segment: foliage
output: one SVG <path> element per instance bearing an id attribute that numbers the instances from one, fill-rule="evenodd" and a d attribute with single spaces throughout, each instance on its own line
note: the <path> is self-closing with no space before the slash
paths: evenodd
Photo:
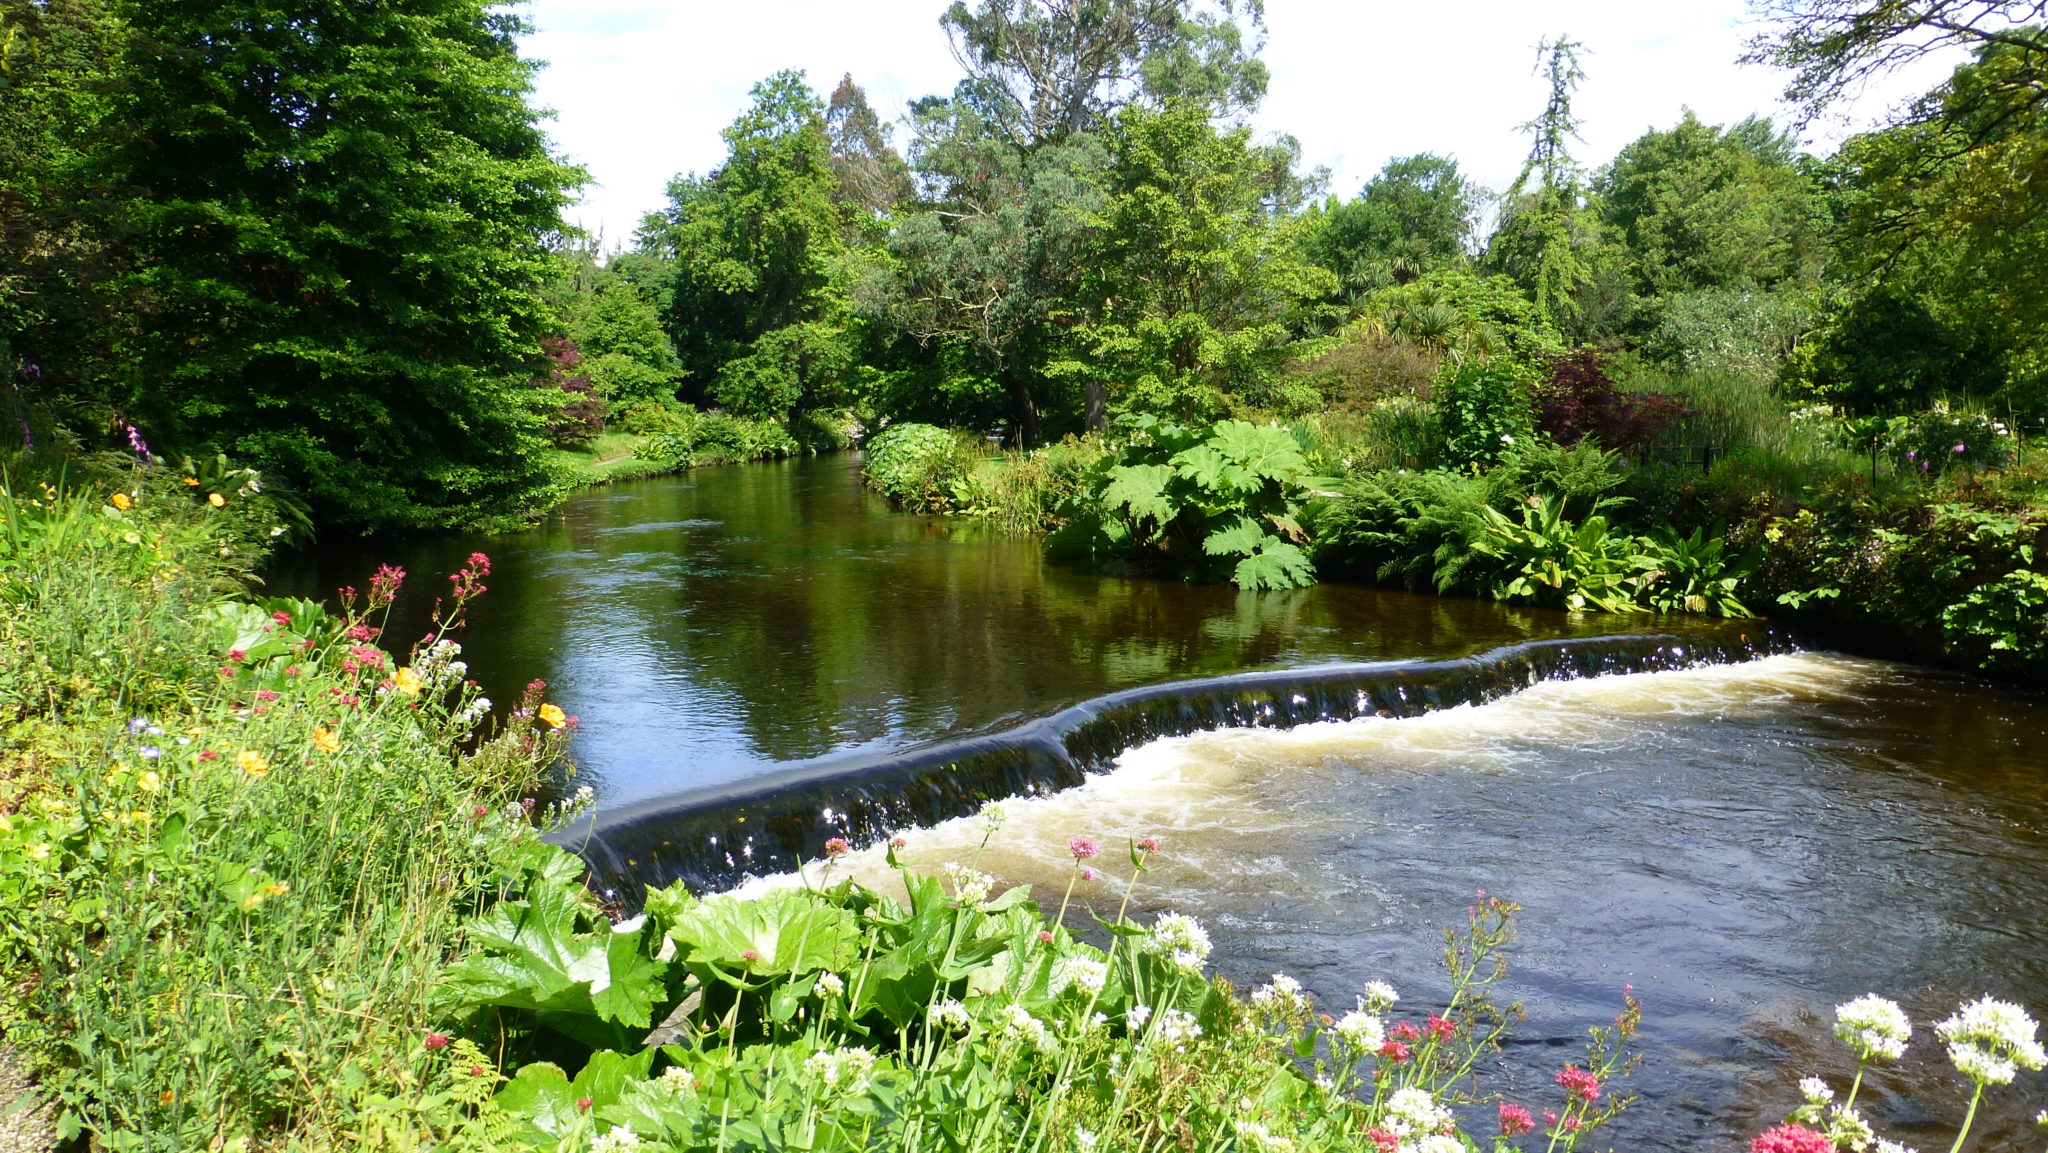
<path id="1" fill-rule="evenodd" d="M 1473 542 L 1473 549 L 1497 571 L 1487 589 L 1496 601 L 1527 600 L 1550 607 L 1623 613 L 1638 611 L 1632 550 L 1627 538 L 1609 534 L 1606 518 L 1596 515 L 1576 524 L 1564 518 L 1558 503 L 1536 498 L 1515 522 L 1489 506 L 1481 511 L 1485 529 Z"/>
<path id="2" fill-rule="evenodd" d="M 1191 918 L 1167 913 L 1142 926 L 1129 917 L 1130 887 L 1113 917 L 1095 916 L 1098 945 L 1070 930 L 1067 915 L 1100 875 L 1082 862 L 1100 851 L 1077 837 L 1075 872 L 1056 914 L 1043 912 L 1026 887 L 995 894 L 985 874 L 950 865 L 950 886 L 889 850 L 899 896 L 824 876 L 803 888 L 699 899 L 675 888 L 650 894 L 643 917 L 608 927 L 586 894 L 537 854 L 514 884 L 519 907 L 558 910 L 527 923 L 519 961 L 479 987 L 464 961 L 449 972 L 449 1010 L 472 1046 L 516 1055 L 570 1018 L 602 1026 L 614 1012 L 535 1010 L 509 988 L 558 984 L 566 977 L 556 959 L 598 946 L 632 966 L 630 996 L 668 1014 L 659 1045 L 557 1051 L 564 1064 L 527 1062 L 508 1080 L 484 1068 L 495 1095 L 472 1107 L 439 1109 L 432 1132 L 444 1139 L 488 1135 L 499 1147 L 935 1149 L 990 1150 L 1023 1143 L 1061 1150 L 1152 1148 L 1167 1140 L 1195 1149 L 1351 1148 L 1363 1133 L 1455 1134 L 1466 1121 L 1456 1110 L 1480 1102 L 1469 1082 L 1506 1032 L 1514 1012 L 1493 1002 L 1517 908 L 1494 898 L 1477 903 L 1463 928 L 1445 933 L 1450 995 L 1438 1012 L 1393 1015 L 1394 991 L 1375 984 L 1341 1020 L 1321 1015 L 1301 984 L 1281 974 L 1246 996 L 1207 974 L 1208 934 Z M 1613 1029 L 1594 1029 L 1587 1064 L 1567 1068 L 1551 1148 L 1569 1150 L 1630 1102 L 1615 1090 L 1640 1010 L 1628 997 Z M 504 957 L 501 926 L 478 921 L 479 956 Z M 450 1048 L 441 1079 L 476 1075 L 471 1054 Z M 1131 844 L 1132 888 L 1152 866 L 1154 842 Z"/>
<path id="3" fill-rule="evenodd" d="M 521 514 L 550 499 L 539 434 L 552 400 L 531 387 L 548 323 L 540 290 L 549 270 L 542 243 L 582 173 L 551 159 L 528 94 L 533 66 L 517 56 L 518 21 L 479 0 L 429 0 L 366 11 L 342 0 L 314 0 L 285 22 L 266 4 L 235 0 L 170 5 L 117 2 L 125 49 L 89 162 L 99 181 L 123 192 L 112 207 L 129 242 L 130 268 L 115 287 L 150 318 L 121 337 L 128 369 L 110 400 L 158 440 L 201 456 L 226 451 L 290 482 L 328 522 L 354 526 L 439 526 Z"/>
<path id="4" fill-rule="evenodd" d="M 636 456 L 675 469 L 711 464 L 741 463 L 796 456 L 805 450 L 783 425 L 773 421 L 748 419 L 719 412 L 702 412 L 682 406 L 644 406 L 629 413 L 630 426 L 646 434 L 646 441 L 634 450 Z"/>
<path id="5" fill-rule="evenodd" d="M 1436 409 L 1442 429 L 1445 463 L 1458 467 L 1488 466 L 1510 452 L 1517 443 L 1526 443 L 1535 435 L 1531 409 L 1534 374 L 1511 360 L 1499 358 L 1448 363 L 1436 382 Z"/>
<path id="6" fill-rule="evenodd" d="M 680 177 L 669 186 L 669 207 L 646 218 L 638 238 L 643 251 L 659 254 L 668 264 L 666 328 L 691 382 L 708 398 L 748 416 L 785 419 L 792 409 L 830 402 L 846 362 L 839 350 L 844 307 L 842 209 L 825 126 L 824 107 L 799 73 L 784 71 L 753 86 L 752 105 L 723 132 L 729 153 L 715 175 Z"/>
<path id="7" fill-rule="evenodd" d="M 1287 429 L 1233 420 L 1194 430 L 1144 416 L 1127 420 L 1131 438 L 1117 458 L 1105 458 L 1089 493 L 1077 500 L 1068 525 L 1048 539 L 1052 553 L 1141 566 L 1164 565 L 1192 579 L 1229 579 L 1246 591 L 1313 584 L 1313 567 L 1299 545 L 1306 537 L 1298 518 L 1311 481 L 1297 441 Z"/>
<path id="8" fill-rule="evenodd" d="M 1436 592 L 1479 591 L 1478 572 L 1468 570 L 1475 556 L 1473 543 L 1483 530 L 1490 489 L 1483 478 L 1449 472 L 1400 470 L 1374 473 L 1347 479 L 1333 486 L 1335 495 L 1317 500 L 1309 514 L 1318 568 L 1334 573 L 1346 573 L 1415 590 L 1433 586 Z"/>
<path id="9" fill-rule="evenodd" d="M 2002 467 L 2012 462 L 2015 452 L 2012 435 L 2004 423 L 1976 413 L 1952 414 L 1944 410 L 1925 413 L 1905 424 L 1889 443 L 1902 468 L 1924 474 L 1943 472 L 1956 468 L 1977 469 Z"/>
<path id="10" fill-rule="evenodd" d="M 906 423 L 893 425 L 872 437 L 864 447 L 863 480 L 889 499 L 915 511 L 944 512 L 952 506 L 954 486 L 976 457 L 969 434 L 958 434 L 930 425 Z"/>
<path id="11" fill-rule="evenodd" d="M 546 427 L 549 439 L 556 447 L 589 442 L 602 434 L 609 407 L 601 396 L 596 395 L 590 375 L 582 368 L 585 359 L 573 342 L 559 337 L 543 341 L 548 367 L 545 385 L 564 393 Z"/>
<path id="12" fill-rule="evenodd" d="M 533 791 L 559 754 L 570 723 L 532 690 L 521 711 L 496 725 L 464 675 L 453 633 L 489 566 L 479 554 L 457 577 L 452 604 L 402 664 L 376 642 L 383 614 L 404 575 L 388 568 L 339 616 L 311 602 L 224 595 L 220 559 L 204 527 L 170 502 L 42 489 L 0 491 L 0 633 L 6 645 L 7 796 L 0 797 L 0 962 L 14 978 L 0 994 L 0 1022 L 63 1109 L 62 1128 L 114 1149 L 173 1149 L 275 1138 L 285 1126 L 320 1143 L 338 1143 L 365 1085 L 407 1086 L 436 977 L 456 944 L 460 910 L 475 912 L 534 828 L 516 796 Z"/>
<path id="13" fill-rule="evenodd" d="M 1641 574 L 1638 598 L 1656 611 L 1697 613 L 1729 617 L 1748 617 L 1754 615 L 1736 595 L 1738 582 L 1757 567 L 1754 555 L 1728 556 L 1725 539 L 1699 528 L 1684 537 L 1667 524 L 1634 541 L 1638 554 L 1633 562 Z"/>
<path id="14" fill-rule="evenodd" d="M 1802 299 L 1785 292 L 1765 292 L 1750 287 L 1701 289 L 1662 296 L 1655 304 L 1653 324 L 1640 340 L 1640 348 L 1647 358 L 1682 369 L 1759 374 L 1772 373 L 1813 323 L 1813 311 Z"/>
<path id="15" fill-rule="evenodd" d="M 1589 436 L 1605 447 L 1634 456 L 1658 441 L 1673 420 L 1691 414 L 1679 400 L 1656 392 L 1622 392 L 1608 374 L 1610 358 L 1595 349 L 1584 349 L 1552 360 L 1547 376 L 1537 385 L 1535 399 L 1538 406 L 1535 428 L 1562 445 L 1573 446 Z"/>
<path id="16" fill-rule="evenodd" d="M 1938 397 L 1953 393 L 1988 392 L 1995 384 L 1993 355 L 1970 334 L 1935 317 L 1923 301 L 1894 289 L 1880 287 L 1848 301 L 1825 319 L 1814 338 L 1788 366 L 1788 374 L 1802 391 L 1854 414 L 1890 415 L 1927 407 Z"/>
<path id="17" fill-rule="evenodd" d="M 1461 174 L 1455 159 L 1428 153 L 1389 160 L 1350 202 L 1331 201 L 1311 209 L 1309 230 L 1302 245 L 1312 260 L 1340 277 L 1347 287 L 1377 289 L 1467 261 L 1474 240 L 1483 190 Z"/>
<path id="18" fill-rule="evenodd" d="M 838 180 L 838 199 L 867 215 L 863 224 L 872 224 L 895 206 L 914 198 L 915 189 L 907 163 L 890 144 L 890 126 L 884 123 L 869 104 L 865 92 L 847 73 L 830 95 L 823 125 L 830 144 L 829 162 Z"/>

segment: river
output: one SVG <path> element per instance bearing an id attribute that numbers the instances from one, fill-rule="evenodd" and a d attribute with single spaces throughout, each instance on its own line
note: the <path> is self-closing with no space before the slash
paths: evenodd
<path id="1" fill-rule="evenodd" d="M 859 488 L 847 457 L 701 471 L 582 494 L 541 527 L 512 537 L 426 539 L 326 548 L 274 573 L 281 592 L 360 584 L 375 563 L 399 563 L 430 587 L 474 548 L 492 554 L 491 588 L 462 637 L 475 676 L 502 702 L 535 677 L 581 722 L 574 754 L 606 813 L 632 813 L 643 831 L 694 797 L 759 794 L 758 783 L 906 762 L 932 743 L 967 738 L 997 748 L 1054 714 L 1088 716 L 1097 698 L 1183 680 L 1264 671 L 1428 668 L 1429 685 L 1470 683 L 1473 654 L 1579 652 L 1632 652 L 1638 673 L 1525 683 L 1536 663 L 1514 655 L 1515 680 L 1408 710 L 1379 704 L 1282 718 L 1295 728 L 1229 728 L 1142 730 L 1088 764 L 1078 786 L 1021 799 L 981 866 L 1012 882 L 1064 886 L 1066 837 L 1160 836 L 1167 863 L 1136 890 L 1134 908 L 1195 913 L 1218 938 L 1217 968 L 1242 983 L 1286 970 L 1340 1012 L 1365 979 L 1389 979 L 1416 1005 L 1442 989 L 1436 927 L 1458 921 L 1479 889 L 1524 905 L 1508 993 L 1528 1008 L 1495 1084 L 1530 1102 L 1632 985 L 1645 1004 L 1638 1103 L 1603 1141 L 1628 1150 L 1729 1150 L 1797 1104 L 1796 1078 L 1851 1068 L 1828 1034 L 1830 1006 L 1869 990 L 1897 997 L 1920 1024 L 1908 1062 L 1865 1085 L 1881 1133 L 1930 1146 L 1961 1112 L 1930 1030 L 1960 1000 L 1987 992 L 2048 1010 L 2048 752 L 2048 701 L 1948 673 L 1768 644 L 1760 660 L 1687 667 L 1729 630 L 1690 622 L 1584 617 L 1336 586 L 1262 595 L 1070 572 L 1043 563 L 1035 544 L 958 522 L 896 514 Z M 2048 1102 L 2040 1076 L 2024 1077 L 1979 1120 L 1979 1149 L 2034 1148 L 2025 1121 Z M 965 860 L 981 835 L 970 819 L 908 833 L 920 861 Z M 413 591 L 394 620 L 394 636 L 419 628 L 428 597 Z M 1268 715 L 1216 706 L 1225 720 Z M 1119 899 L 1114 879 L 1087 900 Z M 1292 687 L 1262 699 L 1310 700 Z"/>

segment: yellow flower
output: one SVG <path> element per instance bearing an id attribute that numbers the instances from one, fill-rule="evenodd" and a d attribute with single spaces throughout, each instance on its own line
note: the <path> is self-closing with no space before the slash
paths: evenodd
<path id="1" fill-rule="evenodd" d="M 393 678 L 395 687 L 400 691 L 410 695 L 417 694 L 421 689 L 422 681 L 419 675 L 411 667 L 402 667 L 397 670 Z"/>
<path id="2" fill-rule="evenodd" d="M 566 718 L 562 709 L 554 704 L 548 703 L 540 706 L 538 710 L 538 718 L 552 728 L 559 729 L 566 723 Z"/>
<path id="3" fill-rule="evenodd" d="M 133 503 L 130 497 L 125 493 L 117 492 L 111 495 L 110 502 L 118 509 L 126 511 L 133 507 Z"/>
<path id="4" fill-rule="evenodd" d="M 207 503 L 215 508 L 219 508 L 224 507 L 226 500 L 224 496 L 218 492 L 211 492 L 207 498 Z"/>
<path id="5" fill-rule="evenodd" d="M 236 764 L 245 774 L 253 778 L 259 778 L 267 775 L 271 767 L 270 763 L 263 753 L 253 750 L 244 750 L 236 755 Z"/>
<path id="6" fill-rule="evenodd" d="M 157 791 L 161 788 L 162 780 L 161 775 L 155 770 L 146 770 L 138 778 L 136 784 L 141 791 L 152 793 Z"/>
<path id="7" fill-rule="evenodd" d="M 333 753 L 338 752 L 340 745 L 338 737 L 335 733 L 325 728 L 315 728 L 312 738 L 314 746 L 317 750 L 326 753 Z"/>
<path id="8" fill-rule="evenodd" d="M 197 487 L 200 483 L 197 478 L 188 476 L 183 479 L 184 486 L 192 487 Z"/>
<path id="9" fill-rule="evenodd" d="M 26 852 L 28 859 L 36 861 L 46 860 L 51 855 L 52 849 L 51 845 L 47 843 L 39 843 L 30 847 Z"/>
<path id="10" fill-rule="evenodd" d="M 290 888 L 289 883 L 274 882 L 265 886 L 262 891 L 265 896 L 281 896 L 287 894 Z"/>

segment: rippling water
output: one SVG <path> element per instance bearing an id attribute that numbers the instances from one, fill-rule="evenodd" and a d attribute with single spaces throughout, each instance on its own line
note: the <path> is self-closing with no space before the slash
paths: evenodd
<path id="1" fill-rule="evenodd" d="M 1805 653 L 1726 667 L 1540 685 L 1506 700 L 1409 719 L 1316 724 L 1286 732 L 1224 731 L 1156 742 L 1126 754 L 1114 771 L 1060 795 L 1009 803 L 1010 821 L 980 859 L 983 869 L 1056 895 L 1068 878 L 1067 837 L 1162 836 L 1166 866 L 1142 880 L 1133 901 L 1149 913 L 1171 907 L 1203 917 L 1218 940 L 1217 968 L 1244 983 L 1281 969 L 1299 977 L 1328 1005 L 1347 1005 L 1364 980 L 1389 978 L 1417 1005 L 1443 988 L 1436 928 L 1457 921 L 1478 889 L 1523 905 L 1510 994 L 1529 1009 L 1500 1074 L 1515 1093 L 1548 1097 L 1547 1073 L 1580 1048 L 1586 1026 L 1608 1022 L 1627 983 L 1645 1002 L 1638 1104 L 1611 1137 L 1620 1149 L 1726 1150 L 1797 1105 L 1796 1077 L 1853 1070 L 1827 1035 L 1832 1005 L 1869 990 L 1893 996 L 1928 1024 L 1984 991 L 2048 1009 L 2048 929 L 2041 924 L 2048 715 L 2044 702 L 1897 665 Z M 1865 1096 L 1884 1132 L 1928 1146 L 1960 1117 L 1961 1103 L 1943 1069 L 1915 1060 L 1866 1084 Z M 2038 1078 L 2000 1096 L 1980 1123 L 1980 1149 L 2033 1148 L 2023 1122 L 2048 1101 Z M 969 818 L 910 835 L 912 850 L 925 863 L 969 860 L 983 833 Z M 1121 892 L 1108 882 L 1091 899 L 1109 914 Z M 855 866 L 881 883 L 880 863 L 868 853 Z M 1924 1027 L 1915 1053 L 1936 1055 Z"/>

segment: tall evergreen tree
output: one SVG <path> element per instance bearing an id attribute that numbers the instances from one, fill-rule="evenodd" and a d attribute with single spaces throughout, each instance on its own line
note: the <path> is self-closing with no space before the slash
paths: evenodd
<path id="1" fill-rule="evenodd" d="M 137 267 L 126 286 L 145 315 L 134 338 L 129 405 L 170 441 L 228 452 L 284 473 L 328 520 L 361 525 L 437 525 L 523 511 L 548 481 L 536 458 L 540 417 L 553 392 L 532 389 L 549 320 L 540 290 L 549 272 L 544 240 L 582 174 L 550 157 L 529 97 L 534 66 L 517 54 L 518 22 L 484 0 L 121 0 L 118 10 L 132 38 L 111 118 L 120 129 L 99 157 L 106 175 L 138 189 L 129 210 Z"/>

